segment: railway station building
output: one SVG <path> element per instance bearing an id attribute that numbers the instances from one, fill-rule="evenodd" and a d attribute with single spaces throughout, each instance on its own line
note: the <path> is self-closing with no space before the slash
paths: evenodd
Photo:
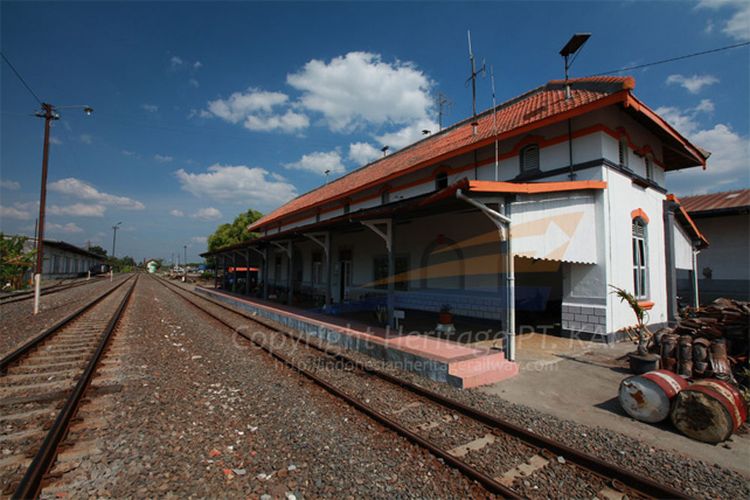
<path id="1" fill-rule="evenodd" d="M 665 173 L 686 168 L 705 168 L 709 154 L 689 141 L 634 95 L 635 81 L 629 77 L 594 77 L 550 82 L 444 130 L 427 133 L 422 140 L 289 201 L 248 227 L 257 237 L 245 243 L 207 253 L 217 267 L 217 287 L 283 305 L 298 315 L 302 311 L 384 327 L 430 334 L 469 343 L 477 340 L 476 332 L 497 332 L 507 361 L 515 358 L 514 334 L 530 331 L 614 341 L 622 328 L 634 324 L 633 312 L 611 293 L 611 285 L 629 290 L 648 311 L 649 323 L 657 327 L 676 318 L 676 278 L 679 269 L 695 273 L 695 252 L 708 244 L 678 200 L 666 192 Z M 436 328 L 440 312 L 452 314 L 456 330 Z M 228 270 L 258 268 L 253 277 Z"/>

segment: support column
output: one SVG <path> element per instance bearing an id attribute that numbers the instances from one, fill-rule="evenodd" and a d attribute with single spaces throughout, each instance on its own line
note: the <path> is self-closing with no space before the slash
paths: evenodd
<path id="1" fill-rule="evenodd" d="M 665 241 L 665 259 L 667 296 L 667 322 L 671 325 L 675 324 L 679 317 L 679 313 L 677 301 L 677 286 L 675 260 L 675 239 L 674 230 L 675 218 L 674 209 L 676 208 L 675 203 L 669 200 L 664 200 L 664 217 L 663 217 Z"/>
<path id="2" fill-rule="evenodd" d="M 263 286 L 262 297 L 264 300 L 268 300 L 268 295 L 269 283 L 268 285 L 269 275 L 270 257 L 269 246 L 266 246 L 264 250 L 263 275 Z"/>
<path id="3" fill-rule="evenodd" d="M 287 252 L 288 258 L 288 292 L 287 305 L 292 305 L 293 293 L 293 245 L 291 239 L 288 243 L 288 248 Z"/>
<path id="4" fill-rule="evenodd" d="M 388 275 L 387 300 L 388 326 L 392 328 L 394 325 L 395 285 L 395 255 L 393 245 L 393 224 L 392 219 L 379 219 L 375 220 L 363 221 L 360 222 L 371 230 L 385 241 L 388 257 Z M 378 226 L 384 226 L 384 230 Z"/>
<path id="5" fill-rule="evenodd" d="M 327 244 L 328 242 L 328 250 L 326 253 L 326 308 L 330 307 L 332 303 L 332 278 L 333 256 L 332 233 L 328 233 Z"/>
<path id="6" fill-rule="evenodd" d="M 327 276 L 325 294 L 325 303 L 326 307 L 330 303 L 331 295 L 330 281 L 331 277 L 330 269 L 331 261 L 331 254 L 330 233 L 326 232 L 319 233 L 304 233 L 303 235 L 309 239 L 323 250 L 326 261 L 326 270 Z"/>
<path id="7" fill-rule="evenodd" d="M 245 295 L 249 295 L 250 293 L 250 251 L 248 248 L 245 253 L 246 263 L 246 276 L 245 291 Z"/>
<path id="8" fill-rule="evenodd" d="M 218 290 L 218 278 L 219 256 L 215 254 L 214 259 L 214 265 L 213 265 L 215 277 L 214 275 L 214 288 Z"/>
<path id="9" fill-rule="evenodd" d="M 693 249 L 692 256 L 692 286 L 691 286 L 693 294 L 693 306 L 697 309 L 700 305 L 698 271 L 697 257 L 700 250 Z"/>
<path id="10" fill-rule="evenodd" d="M 232 277 L 232 291 L 234 294 L 237 290 L 237 273 L 236 256 L 236 252 L 232 252 L 232 264 L 233 268 Z"/>

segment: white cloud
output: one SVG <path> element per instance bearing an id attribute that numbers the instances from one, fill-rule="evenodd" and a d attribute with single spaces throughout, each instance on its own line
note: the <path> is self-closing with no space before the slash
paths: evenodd
<path id="1" fill-rule="evenodd" d="M 217 209 L 213 207 L 209 207 L 200 209 L 190 216 L 194 218 L 206 221 L 217 220 L 222 218 L 222 213 Z"/>
<path id="2" fill-rule="evenodd" d="M 710 99 L 702 99 L 698 105 L 693 110 L 706 113 L 713 113 L 715 109 L 714 102 Z"/>
<path id="3" fill-rule="evenodd" d="M 207 237 L 203 236 L 193 236 L 191 239 L 192 242 L 196 243 L 200 243 L 204 244 L 207 243 Z"/>
<path id="4" fill-rule="evenodd" d="M 686 76 L 679 74 L 673 74 L 668 76 L 666 82 L 668 85 L 677 84 L 681 86 L 693 94 L 697 94 L 705 87 L 718 83 L 719 79 L 712 75 L 704 74 L 706 75 L 698 75 Z"/>
<path id="5" fill-rule="evenodd" d="M 176 209 L 174 209 L 170 211 L 170 215 L 174 216 L 175 217 L 182 217 L 185 215 L 183 211 Z"/>
<path id="6" fill-rule="evenodd" d="M 190 78 L 188 81 L 189 85 L 195 88 L 199 88 L 200 86 L 200 84 L 197 79 L 193 78 Z"/>
<path id="7" fill-rule="evenodd" d="M 8 180 L 0 180 L 0 188 L 10 190 L 19 190 L 21 186 L 19 182 Z"/>
<path id="8" fill-rule="evenodd" d="M 265 208 L 278 206 L 296 196 L 296 188 L 290 183 L 276 179 L 265 169 L 258 167 L 248 167 L 244 165 L 231 166 L 227 165 L 214 164 L 202 173 L 190 173 L 181 168 L 174 173 L 181 185 L 182 189 L 199 197 L 204 197 L 220 201 L 241 202 L 245 205 L 255 208 Z"/>
<path id="9" fill-rule="evenodd" d="M 701 0 L 696 8 L 706 8 L 716 10 L 726 7 L 732 10 L 729 20 L 725 22 L 721 32 L 739 41 L 750 41 L 750 3 L 746 0 Z M 711 30 L 713 30 L 713 25 L 711 25 Z"/>
<path id="10" fill-rule="evenodd" d="M 655 111 L 689 139 L 692 143 L 710 152 L 706 170 L 695 168 L 668 173 L 668 183 L 670 190 L 678 194 L 700 194 L 728 189 L 732 186 L 750 186 L 750 174 L 747 168 L 747 159 L 750 155 L 750 138 L 740 136 L 729 124 L 718 123 L 709 128 L 703 128 L 698 121 L 698 113 L 709 107 L 702 100 L 699 105 L 684 111 L 674 107 L 659 107 Z"/>
<path id="11" fill-rule="evenodd" d="M 107 208 L 100 204 L 89 204 L 75 203 L 75 204 L 64 206 L 53 205 L 49 206 L 47 210 L 50 215 L 62 215 L 84 217 L 103 217 Z"/>
<path id="12" fill-rule="evenodd" d="M 170 60 L 170 65 L 172 69 L 176 69 L 182 65 L 184 61 L 180 57 L 176 56 L 172 56 Z"/>
<path id="13" fill-rule="evenodd" d="M 380 55 L 366 52 L 350 52 L 343 56 L 337 57 L 328 62 L 317 60 L 310 60 L 299 72 L 287 75 L 287 83 L 296 89 L 302 91 L 301 103 L 306 109 L 322 113 L 331 129 L 335 131 L 348 131 L 367 124 L 407 124 L 415 120 L 427 118 L 432 104 L 430 93 L 432 84 L 428 77 L 412 63 L 397 61 L 390 63 L 384 62 Z"/>
<path id="14" fill-rule="evenodd" d="M 195 61 L 193 64 L 193 69 L 196 70 L 200 69 L 203 65 L 200 61 Z"/>
<path id="15" fill-rule="evenodd" d="M 304 129 L 309 126 L 309 119 L 306 115 L 295 112 L 291 110 L 287 110 L 283 115 L 274 115 L 260 116 L 252 115 L 248 116 L 244 123 L 245 128 L 256 131 L 272 131 L 277 130 L 289 133 Z"/>
<path id="16" fill-rule="evenodd" d="M 163 163 L 171 162 L 175 159 L 171 156 L 167 155 L 155 154 L 154 156 L 154 160 Z"/>
<path id="17" fill-rule="evenodd" d="M 141 108 L 150 113 L 154 113 L 158 111 L 159 109 L 160 108 L 156 105 L 150 104 L 143 104 L 142 103 Z"/>
<path id="18" fill-rule="evenodd" d="M 303 155 L 298 161 L 291 163 L 284 164 L 284 168 L 293 169 L 304 170 L 324 175 L 326 170 L 329 170 L 331 174 L 337 174 L 344 173 L 346 169 L 342 162 L 341 154 L 338 151 L 334 150 L 329 152 L 315 152 Z"/>
<path id="19" fill-rule="evenodd" d="M 62 145 L 63 143 L 60 139 L 54 136 L 51 136 L 49 141 L 50 141 L 51 144 L 56 145 Z"/>
<path id="20" fill-rule="evenodd" d="M 127 156 L 136 156 L 138 155 L 134 152 L 129 150 L 122 150 L 121 153 L 122 155 Z"/>
<path id="21" fill-rule="evenodd" d="M 388 145 L 390 151 L 400 149 L 424 138 L 423 130 L 428 130 L 432 132 L 439 130 L 439 125 L 435 122 L 429 119 L 419 120 L 415 123 L 407 126 L 395 132 L 383 134 L 375 137 L 383 146 Z"/>
<path id="22" fill-rule="evenodd" d="M 289 98 L 286 94 L 279 92 L 269 92 L 251 88 L 244 92 L 235 92 L 226 99 L 217 99 L 208 103 L 208 109 L 200 112 L 200 117 L 218 117 L 230 123 L 242 123 L 245 128 L 255 131 L 270 131 L 279 130 L 285 132 L 293 132 L 309 127 L 309 118 L 301 113 L 288 109 L 284 112 L 274 110 L 288 104 Z"/>
<path id="23" fill-rule="evenodd" d="M 53 223 L 45 223 L 45 230 L 51 233 L 64 233 L 68 234 L 79 233 L 83 232 L 83 229 L 74 223 L 59 224 Z"/>
<path id="24" fill-rule="evenodd" d="M 123 209 L 142 210 L 146 207 L 141 202 L 124 196 L 118 196 L 98 191 L 94 186 L 76 178 L 66 178 L 50 183 L 49 190 L 56 192 L 76 197 L 81 199 L 93 201 L 106 205 L 116 206 Z"/>
<path id="25" fill-rule="evenodd" d="M 367 164 L 382 156 L 381 151 L 377 148 L 370 144 L 365 142 L 360 142 L 356 143 L 349 144 L 349 149 L 348 158 L 359 166 Z"/>
<path id="26" fill-rule="evenodd" d="M 274 107 L 285 103 L 289 100 L 287 95 L 279 92 L 269 92 L 251 88 L 246 92 L 236 92 L 232 94 L 226 99 L 217 99 L 208 103 L 208 116 L 216 116 L 231 123 L 238 123 L 246 119 L 249 115 L 259 112 L 270 113 Z"/>
<path id="27" fill-rule="evenodd" d="M 87 144 L 92 144 L 93 140 L 92 136 L 89 134 L 81 134 L 79 138 L 82 143 Z"/>
<path id="28" fill-rule="evenodd" d="M 0 205 L 0 219 L 30 220 L 32 217 L 32 213 L 30 209 L 19 205 L 20 204 L 16 204 L 12 207 Z"/>

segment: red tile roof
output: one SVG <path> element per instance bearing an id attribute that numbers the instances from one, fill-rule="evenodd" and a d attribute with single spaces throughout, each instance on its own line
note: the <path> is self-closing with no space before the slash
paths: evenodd
<path id="1" fill-rule="evenodd" d="M 292 214 L 338 200 L 344 200 L 350 195 L 412 171 L 491 143 L 495 140 L 492 109 L 477 116 L 477 135 L 472 134 L 472 119 L 466 120 L 348 174 L 336 180 L 296 198 L 250 225 L 248 230 L 257 230 Z M 497 106 L 497 138 L 502 139 L 530 132 L 540 127 L 567 119 L 609 105 L 626 102 L 635 84 L 633 77 L 591 77 L 568 80 L 571 87 L 571 98 L 566 100 L 564 80 L 556 80 Z"/>
<path id="2" fill-rule="evenodd" d="M 750 207 L 750 189 L 715 193 L 702 195 L 690 196 L 680 198 L 681 204 L 688 213 L 695 214 L 717 210 L 725 210 Z"/>

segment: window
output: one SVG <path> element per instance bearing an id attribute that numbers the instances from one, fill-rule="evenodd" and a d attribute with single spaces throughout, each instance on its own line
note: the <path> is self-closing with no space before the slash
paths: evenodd
<path id="1" fill-rule="evenodd" d="M 633 266 L 634 288 L 634 294 L 637 299 L 644 299 L 648 297 L 648 255 L 647 240 L 647 227 L 644 221 L 639 218 L 633 219 L 632 228 Z"/>
<path id="2" fill-rule="evenodd" d="M 317 210 L 316 212 L 315 221 L 316 223 L 320 222 L 321 217 L 321 213 L 320 210 Z"/>
<path id="3" fill-rule="evenodd" d="M 531 172 L 539 170 L 539 147 L 535 144 L 530 144 L 521 149 L 520 156 L 521 173 Z"/>
<path id="4" fill-rule="evenodd" d="M 390 194 L 388 190 L 384 190 L 381 194 L 381 204 L 384 205 L 389 203 L 390 199 Z"/>
<path id="5" fill-rule="evenodd" d="M 653 167 L 653 163 L 650 157 L 646 155 L 645 159 L 645 163 L 647 179 L 651 181 L 653 181 L 654 177 Z"/>
<path id="6" fill-rule="evenodd" d="M 389 275 L 388 272 L 388 255 L 381 255 L 383 256 L 378 256 L 373 259 L 373 277 L 374 281 L 384 280 L 384 282 L 375 284 L 375 288 L 382 289 L 387 289 L 388 286 L 386 281 Z M 396 255 L 395 260 L 395 272 L 396 276 L 400 275 L 407 272 L 409 267 L 409 259 L 408 255 Z M 408 290 L 408 280 L 398 280 L 394 286 L 395 290 Z"/>
<path id="7" fill-rule="evenodd" d="M 435 189 L 438 190 L 446 188 L 448 185 L 448 177 L 446 172 L 441 172 L 436 175 L 435 180 Z"/>
<path id="8" fill-rule="evenodd" d="M 628 167 L 628 148 L 627 139 L 623 136 L 619 141 L 619 162 L 620 166 L 624 167 Z"/>
<path id="9" fill-rule="evenodd" d="M 321 252 L 313 252 L 312 256 L 311 277 L 313 285 L 319 285 L 323 283 L 323 261 Z"/>
<path id="10" fill-rule="evenodd" d="M 350 204 L 348 201 L 344 203 L 343 209 L 343 213 L 345 214 L 349 214 L 350 212 Z"/>

